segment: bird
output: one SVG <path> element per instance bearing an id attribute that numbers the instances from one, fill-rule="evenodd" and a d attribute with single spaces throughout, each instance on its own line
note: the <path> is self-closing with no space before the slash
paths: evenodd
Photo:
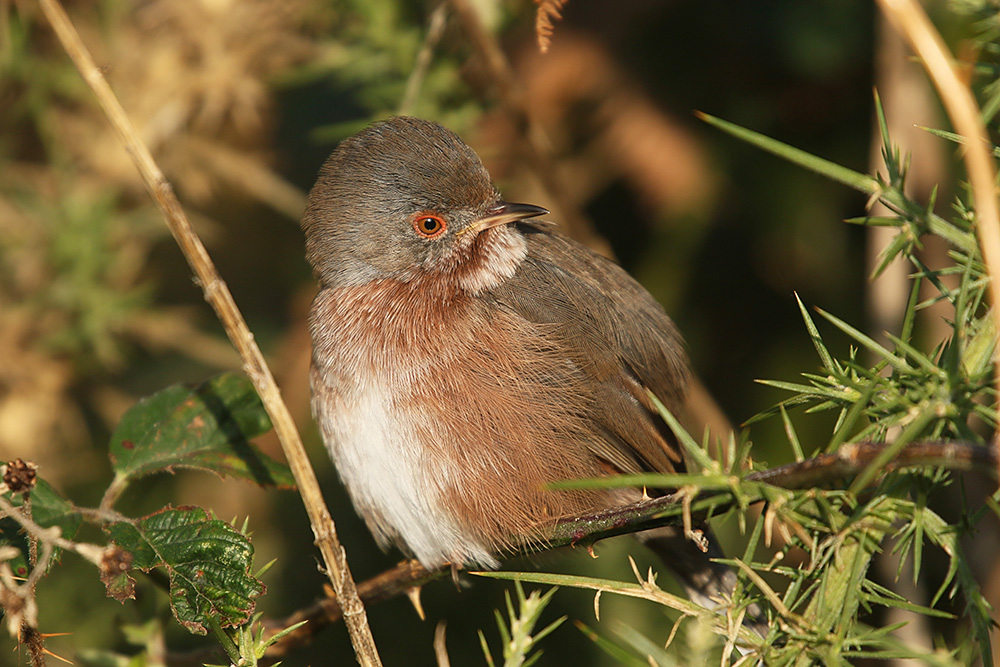
<path id="1" fill-rule="evenodd" d="M 457 134 L 432 121 L 399 115 L 376 123 L 340 143 L 322 166 L 302 217 L 306 256 L 320 287 L 310 310 L 312 410 L 323 440 L 354 505 L 383 549 L 394 545 L 426 567 L 497 567 L 504 554 L 529 542 L 552 522 L 642 500 L 645 489 L 552 490 L 552 482 L 628 473 L 685 471 L 684 457 L 650 396 L 654 395 L 675 413 L 683 408 L 691 374 L 682 335 L 659 303 L 619 265 L 560 234 L 544 219 L 546 208 L 503 200 L 479 157 Z M 711 558 L 721 554 L 713 539 L 707 552 L 674 527 L 661 527 L 636 534 L 675 572 L 693 600 L 716 607 L 736 584 L 734 573 Z"/>

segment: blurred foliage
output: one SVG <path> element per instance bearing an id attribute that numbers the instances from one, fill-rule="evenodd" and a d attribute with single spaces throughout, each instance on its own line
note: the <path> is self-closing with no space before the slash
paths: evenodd
<path id="1" fill-rule="evenodd" d="M 471 92 L 463 83 L 461 67 L 468 50 L 456 36 L 453 29 L 435 43 L 429 43 L 427 7 L 419 3 L 390 0 L 338 0 L 334 5 L 329 35 L 336 37 L 323 44 L 322 57 L 298 71 L 295 83 L 311 80 L 329 82 L 338 89 L 349 91 L 355 103 L 360 105 L 368 112 L 346 122 L 320 128 L 313 135 L 322 142 L 335 142 L 360 130 L 372 119 L 400 113 L 411 77 L 419 77 L 419 96 L 406 111 L 409 115 L 433 117 L 457 131 L 469 129 L 482 110 Z M 420 51 L 432 48 L 433 57 L 425 71 L 415 69 Z M 501 4 L 481 3 L 491 11 L 502 11 Z"/>
<path id="2" fill-rule="evenodd" d="M 967 251 L 941 266 L 920 252 L 921 237 L 894 248 L 924 264 L 910 267 L 936 294 L 914 297 L 916 350 L 878 340 L 894 363 L 854 334 L 865 329 L 866 229 L 838 221 L 863 215 L 866 196 L 769 157 L 690 118 L 698 108 L 866 174 L 872 136 L 871 86 L 877 33 L 871 3 L 834 1 L 711 4 L 569 2 L 546 57 L 536 54 L 531 2 L 476 2 L 512 59 L 531 120 L 543 129 L 559 167 L 564 198 L 588 214 L 623 263 L 660 299 L 685 333 L 695 368 L 726 413 L 738 424 L 786 397 L 781 386 L 762 390 L 755 377 L 788 382 L 804 369 L 816 369 L 816 351 L 792 292 L 851 326 L 817 323 L 830 358 L 800 384 L 813 390 L 802 402 L 824 410 L 796 417 L 794 431 L 805 452 L 824 448 L 835 434 L 894 413 L 904 429 L 913 420 L 902 407 L 964 388 L 943 421 L 963 425 L 961 410 L 983 411 L 987 379 L 961 365 L 989 354 L 952 335 L 981 316 L 976 257 Z M 337 485 L 308 417 L 305 311 L 312 288 L 294 218 L 331 145 L 376 117 L 399 111 L 409 86 L 418 92 L 408 111 L 446 123 L 473 143 L 510 199 L 550 204 L 519 147 L 524 132 L 501 111 L 488 69 L 450 14 L 436 40 L 427 39 L 435 6 L 415 0 L 273 0 L 193 2 L 104 0 L 71 3 L 72 17 L 176 189 L 280 376 L 285 396 L 312 443 L 356 577 L 373 576 L 399 556 L 380 554 Z M 34 459 L 55 487 L 81 504 L 97 504 L 112 476 L 104 443 L 136 398 L 176 382 L 200 380 L 237 364 L 107 124 L 31 1 L 0 2 L 0 457 Z M 279 558 L 262 609 L 275 618 L 317 597 L 323 578 L 315 570 L 309 528 L 293 494 L 264 493 L 187 474 L 140 479 L 119 501 L 141 516 L 173 502 L 211 507 L 217 516 L 252 514 L 257 558 Z M 97 647 L 160 655 L 197 645 L 169 621 L 169 599 L 150 584 L 125 608 L 109 600 L 86 566 L 68 554 L 38 593 L 42 630 L 75 632 L 48 642 L 56 653 L 81 655 Z M 432 664 L 434 619 L 448 619 L 451 660 L 458 665 L 483 659 L 476 632 L 493 625 L 492 609 L 505 607 L 503 586 L 481 581 L 460 593 L 444 583 L 423 592 L 430 621 L 419 623 L 403 599 L 370 609 L 374 633 L 387 664 Z M 963 548 L 963 512 L 987 494 L 974 480 L 888 477 L 875 495 L 896 498 L 893 510 L 912 532 L 934 530 L 955 542 L 922 554 L 924 602 L 948 588 L 949 549 Z M 613 664 L 663 643 L 674 619 L 644 605 L 606 597 L 597 631 L 610 658 L 603 658 L 566 624 L 544 639 L 542 663 Z M 958 55 L 976 63 L 974 80 L 994 137 L 1000 100 L 995 2 L 935 2 L 939 24 Z M 830 386 L 852 387 L 854 399 L 889 381 L 865 355 L 874 353 L 887 369 L 937 375 L 936 389 L 921 398 L 919 382 L 906 391 L 858 416 L 829 396 Z M 596 562 L 584 553 L 536 556 L 529 566 L 595 577 L 629 578 L 629 543 L 600 544 Z M 754 463 L 791 461 L 786 419 L 768 419 L 753 425 Z M 288 659 L 289 664 L 319 664 L 333 655 L 352 660 L 346 635 L 336 628 Z M 995 584 L 996 529 L 985 525 L 968 557 L 972 577 Z M 584 620 L 592 594 L 564 588 L 548 600 L 541 626 L 560 616 Z M 890 599 L 891 577 L 868 587 L 859 603 L 867 626 L 881 629 L 884 616 L 869 601 Z M 961 306 L 944 339 L 924 321 L 932 299 Z M 720 650 L 700 626 L 690 626 L 681 645 L 693 656 Z M 875 500 L 844 497 L 828 517 L 854 518 Z M 933 211 L 947 220 L 967 220 L 962 204 L 953 216 L 943 195 Z M 736 520 L 717 527 L 730 553 L 742 553 L 733 543 Z M 953 623 L 933 627 L 950 644 L 962 626 Z M 430 58 L 422 73 L 416 65 L 424 51 Z M 785 563 L 802 557 L 788 546 Z M 80 539 L 98 539 L 85 525 Z M 637 552 L 640 570 L 652 559 Z M 923 536 L 908 542 L 914 555 Z"/>

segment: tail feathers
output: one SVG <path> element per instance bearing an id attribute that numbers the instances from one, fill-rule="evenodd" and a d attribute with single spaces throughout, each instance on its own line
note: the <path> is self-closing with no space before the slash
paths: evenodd
<path id="1" fill-rule="evenodd" d="M 702 551 L 702 546 L 687 538 L 681 530 L 671 527 L 664 527 L 639 533 L 635 536 L 648 547 L 674 572 L 692 600 L 707 609 L 718 609 L 719 613 L 725 613 L 725 601 L 731 598 L 737 584 L 736 574 L 729 566 L 712 560 L 725 557 L 714 536 L 706 530 L 707 551 Z M 742 626 L 765 638 L 769 632 L 765 616 L 757 604 L 749 605 L 743 620 Z"/>

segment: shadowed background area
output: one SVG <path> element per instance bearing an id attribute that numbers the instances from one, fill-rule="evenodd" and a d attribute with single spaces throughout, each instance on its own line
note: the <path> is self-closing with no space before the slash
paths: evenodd
<path id="1" fill-rule="evenodd" d="M 924 111 L 899 125 L 942 125 L 917 65 L 878 56 L 897 47 L 867 2 L 684 3 L 643 0 L 619 6 L 595 0 L 574 0 L 565 6 L 548 54 L 538 54 L 530 2 L 433 4 L 400 0 L 216 0 L 124 2 L 73 2 L 70 14 L 175 188 L 269 359 L 304 434 L 357 580 L 396 564 L 399 553 L 382 554 L 350 507 L 309 418 L 307 312 L 315 287 L 306 264 L 298 222 L 306 193 L 332 146 L 376 118 L 402 112 L 443 122 L 478 151 L 507 199 L 545 206 L 566 233 L 619 260 L 665 307 L 687 339 L 694 370 L 729 422 L 738 425 L 782 398 L 780 391 L 754 384 L 756 378 L 794 379 L 819 367 L 792 294 L 877 334 L 892 327 L 904 295 L 872 296 L 867 230 L 841 221 L 865 213 L 863 196 L 771 157 L 699 123 L 692 111 L 705 111 L 865 173 L 871 168 L 872 85 L 879 84 L 889 115 Z M 126 407 L 172 382 L 197 382 L 239 363 L 154 210 L 130 162 L 32 3 L 0 4 L 0 458 L 34 459 L 42 475 L 80 505 L 96 505 L 109 479 L 107 438 Z M 138 514 L 169 502 L 210 507 L 222 519 L 250 515 L 259 565 L 276 558 L 260 609 L 277 618 L 313 601 L 322 585 L 307 521 L 296 496 L 186 472 L 152 479 L 124 501 Z M 503 583 L 477 580 L 467 589 L 441 581 L 424 590 L 424 622 L 402 598 L 369 609 L 375 637 L 386 664 L 432 664 L 434 626 L 444 618 L 454 665 L 481 661 L 477 629 L 498 645 L 492 610 L 503 605 Z M 126 645 L 121 628 L 165 603 L 150 586 L 129 606 L 103 599 L 100 583 L 68 556 L 39 594 L 44 631 L 74 633 L 51 644 L 58 654 Z M 590 593 L 563 590 L 548 609 L 549 621 L 563 614 L 610 631 L 621 622 L 653 635 L 671 624 L 658 608 L 606 597 L 602 603 L 603 626 L 593 619 Z M 629 579 L 626 553 L 632 548 L 643 570 L 653 560 L 626 541 L 598 546 L 596 561 L 584 553 L 552 553 L 512 565 Z M 567 623 L 544 647 L 561 664 L 613 664 Z M 291 665 L 353 660 L 345 632 L 335 627 L 287 660 Z M 947 181 L 957 162 L 942 143 L 917 134 L 912 147 L 928 174 L 916 187 Z M 768 420 L 753 428 L 753 458 L 777 465 L 791 459 L 780 420 Z M 469 28 L 466 8 L 510 59 L 512 77 L 500 77 Z M 826 413 L 796 421 L 805 451 L 826 439 L 834 416 Z M 200 644 L 167 622 L 171 651 Z M 847 339 L 829 330 L 828 343 L 843 354 Z M 717 528 L 732 543 L 735 525 Z M 265 438 L 262 446 L 279 456 L 276 443 Z"/>

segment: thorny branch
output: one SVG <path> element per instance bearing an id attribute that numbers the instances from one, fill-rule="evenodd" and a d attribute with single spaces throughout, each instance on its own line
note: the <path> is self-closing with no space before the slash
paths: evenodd
<path id="1" fill-rule="evenodd" d="M 524 547 L 521 554 L 567 546 L 587 546 L 606 538 L 666 525 L 682 526 L 685 520 L 683 505 L 687 494 L 676 493 L 580 517 L 566 518 L 554 526 L 534 544 Z M 834 453 L 747 474 L 743 479 L 789 490 L 828 486 L 838 480 L 859 474 L 891 444 L 866 442 L 845 445 Z M 990 447 L 965 442 L 943 441 L 913 443 L 907 446 L 885 468 L 886 472 L 908 467 L 940 467 L 962 470 L 979 470 L 988 475 L 996 473 L 996 451 Z M 358 594 L 366 605 L 391 599 L 449 574 L 448 567 L 430 572 L 414 561 L 404 561 L 395 567 L 358 584 Z M 306 643 L 324 627 L 340 620 L 342 612 L 334 599 L 329 597 L 288 617 L 268 624 L 276 631 L 302 621 L 309 621 L 269 650 L 268 657 L 279 658 L 295 647 Z M 733 505 L 731 500 L 716 502 L 713 509 L 717 514 Z M 702 518 L 695 512 L 694 520 Z M 185 661 L 170 664 L 189 664 Z"/>
<path id="2" fill-rule="evenodd" d="M 36 591 L 37 583 L 47 570 L 52 558 L 56 545 L 61 539 L 58 528 L 44 529 L 34 522 L 32 516 L 31 490 L 35 488 L 37 467 L 32 463 L 17 459 L 0 466 L 2 477 L 0 503 L 0 519 L 11 516 L 28 535 L 28 565 L 31 573 L 19 584 L 9 562 L 21 553 L 12 546 L 0 547 L 0 607 L 6 620 L 8 633 L 18 639 L 19 646 L 25 646 L 33 667 L 45 666 L 45 654 L 54 655 L 44 647 L 43 636 L 38 630 Z M 6 492 L 23 498 L 23 504 L 17 508 L 5 496 Z"/>

